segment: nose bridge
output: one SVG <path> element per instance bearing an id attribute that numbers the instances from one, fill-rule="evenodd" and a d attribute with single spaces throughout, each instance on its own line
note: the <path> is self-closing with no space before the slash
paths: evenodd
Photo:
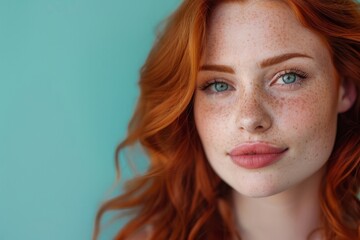
<path id="1" fill-rule="evenodd" d="M 266 106 L 266 94 L 261 89 L 256 86 L 252 85 L 244 90 L 239 99 L 238 103 L 237 124 L 239 129 L 245 130 L 249 132 L 264 131 L 271 127 L 271 117 Z"/>

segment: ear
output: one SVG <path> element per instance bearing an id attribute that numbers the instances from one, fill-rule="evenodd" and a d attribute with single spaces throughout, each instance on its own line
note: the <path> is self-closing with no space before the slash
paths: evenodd
<path id="1" fill-rule="evenodd" d="M 346 78 L 342 78 L 340 84 L 339 89 L 338 108 L 338 113 L 342 113 L 345 112 L 351 108 L 355 101 L 357 96 L 356 88 L 354 82 L 350 79 Z"/>

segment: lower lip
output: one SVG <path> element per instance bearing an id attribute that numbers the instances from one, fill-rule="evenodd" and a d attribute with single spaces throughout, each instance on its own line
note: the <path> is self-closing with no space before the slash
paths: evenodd
<path id="1" fill-rule="evenodd" d="M 280 153 L 259 154 L 249 155 L 235 155 L 231 156 L 231 158 L 235 164 L 241 167 L 248 169 L 257 169 L 265 167 L 270 165 L 280 160 L 286 151 L 286 150 Z"/>

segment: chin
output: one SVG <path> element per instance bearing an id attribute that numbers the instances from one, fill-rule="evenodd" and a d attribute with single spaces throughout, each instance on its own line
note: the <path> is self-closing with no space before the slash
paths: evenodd
<path id="1" fill-rule="evenodd" d="M 262 198 L 269 197 L 273 196 L 282 192 L 283 191 L 267 190 L 269 189 L 263 190 L 256 190 L 246 191 L 241 191 L 241 192 L 234 189 L 234 190 L 236 193 L 241 195 L 245 197 L 252 198 Z"/>
<path id="2" fill-rule="evenodd" d="M 287 190 L 289 186 L 280 185 L 269 182 L 265 182 L 267 183 L 255 183 L 247 184 L 247 186 L 231 186 L 235 193 L 239 194 L 245 197 L 252 198 L 259 198 L 270 197 L 281 193 Z"/>

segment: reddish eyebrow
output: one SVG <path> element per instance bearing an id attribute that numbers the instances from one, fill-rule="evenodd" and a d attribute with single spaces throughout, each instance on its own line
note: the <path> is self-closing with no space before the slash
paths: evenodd
<path id="1" fill-rule="evenodd" d="M 312 59 L 313 58 L 305 54 L 297 53 L 287 53 L 285 54 L 284 54 L 270 58 L 264 60 L 260 63 L 260 67 L 263 68 L 273 65 L 283 62 L 292 58 L 296 58 L 300 57 L 304 58 L 308 58 Z"/>
<path id="2" fill-rule="evenodd" d="M 283 62 L 292 58 L 301 58 L 299 57 L 313 59 L 312 57 L 305 54 L 299 53 L 287 53 L 281 55 L 270 58 L 264 60 L 260 63 L 260 67 L 263 68 L 273 65 Z M 229 66 L 223 65 L 219 65 L 211 64 L 209 65 L 203 65 L 200 67 L 200 71 L 215 71 L 228 73 L 232 74 L 236 74 L 233 68 Z"/>
<path id="3" fill-rule="evenodd" d="M 234 69 L 228 66 L 222 65 L 204 65 L 200 67 L 200 71 L 215 71 L 228 73 L 235 74 L 235 73 Z"/>

